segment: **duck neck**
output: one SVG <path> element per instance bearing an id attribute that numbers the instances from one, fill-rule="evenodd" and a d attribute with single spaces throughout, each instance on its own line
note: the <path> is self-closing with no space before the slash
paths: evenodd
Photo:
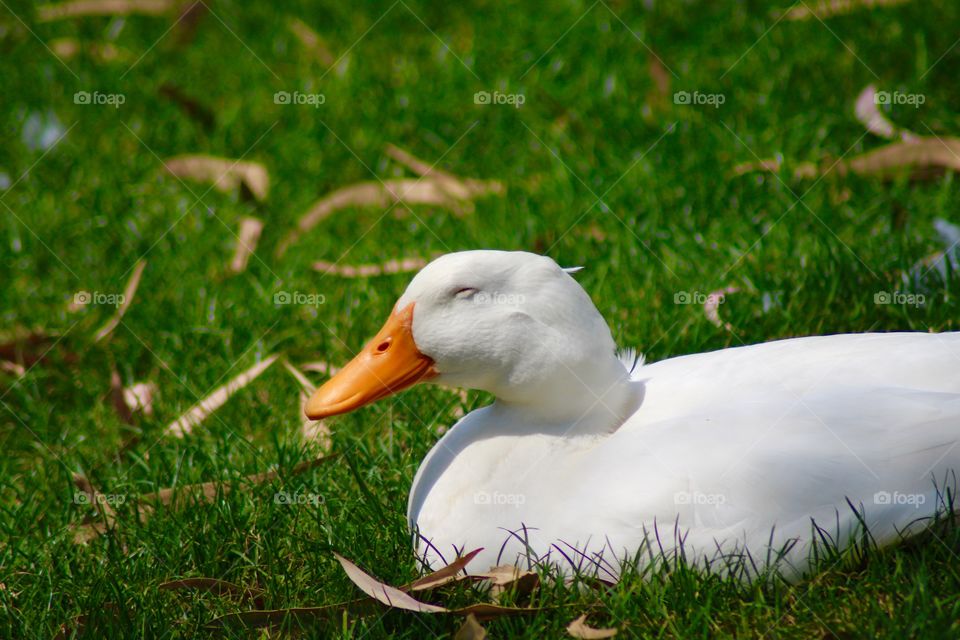
<path id="1" fill-rule="evenodd" d="M 607 358 L 591 358 L 577 363 L 559 363 L 542 379 L 496 395 L 496 402 L 492 407 L 511 431 L 516 432 L 517 425 L 527 425 L 535 431 L 556 431 L 558 435 L 599 435 L 613 433 L 637 410 L 643 401 L 644 383 L 633 380 L 621 361 L 612 354 Z"/>

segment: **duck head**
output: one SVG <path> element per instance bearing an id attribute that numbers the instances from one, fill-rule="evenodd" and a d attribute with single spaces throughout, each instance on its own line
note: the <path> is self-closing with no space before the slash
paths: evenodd
<path id="1" fill-rule="evenodd" d="M 531 253 L 482 250 L 448 254 L 434 260 L 415 276 L 395 306 L 385 325 L 354 359 L 315 392 L 306 406 L 306 415 L 313 420 L 348 412 L 422 381 L 482 390 L 495 395 L 500 406 L 521 409 L 530 417 L 546 421 L 579 419 L 596 407 L 608 410 L 610 423 L 624 419 L 640 404 L 636 392 L 623 394 L 630 381 L 629 373 L 615 354 L 615 346 L 609 328 L 583 288 L 552 259 Z"/>

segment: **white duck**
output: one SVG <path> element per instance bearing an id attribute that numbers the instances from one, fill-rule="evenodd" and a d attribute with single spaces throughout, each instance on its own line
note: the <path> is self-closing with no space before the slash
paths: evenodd
<path id="1" fill-rule="evenodd" d="M 846 547 L 864 521 L 874 541 L 882 546 L 922 527 L 945 504 L 945 492 L 955 493 L 960 450 L 960 333 L 859 334 L 798 338 L 680 357 L 645 365 L 630 355 L 618 357 L 608 326 L 580 285 L 550 258 L 522 252 L 471 251 L 440 256 L 415 276 L 377 337 L 311 397 L 305 411 L 312 420 L 347 412 L 421 381 L 488 391 L 497 401 L 462 418 L 429 452 L 415 477 L 408 504 L 409 525 L 419 532 L 417 550 L 435 568 L 463 551 L 483 547 L 475 566 L 543 560 L 569 570 L 573 566 L 616 576 L 626 564 L 682 553 L 688 562 L 731 570 L 729 562 L 749 553 L 748 571 L 775 568 L 792 577 L 805 572 L 818 539 Z"/>

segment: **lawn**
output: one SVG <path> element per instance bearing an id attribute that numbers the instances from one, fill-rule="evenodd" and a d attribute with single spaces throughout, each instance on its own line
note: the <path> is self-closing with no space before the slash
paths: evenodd
<path id="1" fill-rule="evenodd" d="M 298 383 L 282 362 L 295 364 L 316 385 L 326 378 L 305 363 L 343 364 L 377 330 L 412 273 L 356 277 L 313 269 L 317 260 L 355 267 L 479 247 L 535 251 L 582 270 L 577 277 L 610 323 L 619 345 L 639 348 L 649 360 L 793 336 L 843 332 L 960 330 L 959 276 L 916 265 L 945 247 L 935 221 L 960 222 L 954 173 L 915 178 L 839 170 L 852 158 L 889 144 L 854 117 L 856 99 L 869 84 L 894 97 L 878 110 L 902 129 L 942 141 L 960 134 L 960 4 L 914 0 L 807 18 L 783 11 L 815 8 L 815 2 L 663 2 L 467 3 L 197 2 L 191 12 L 60 17 L 26 0 L 0 1 L 0 125 L 0 344 L 0 444 L 0 637 L 196 638 L 215 617 L 239 611 L 329 605 L 361 596 L 333 555 L 339 553 L 390 585 L 405 584 L 420 574 L 405 523 L 406 496 L 415 471 L 443 428 L 490 398 L 424 386 L 329 422 L 332 444 L 303 436 Z M 591 626 L 618 628 L 620 637 L 955 637 L 960 634 L 960 531 L 948 523 L 897 548 L 826 559 L 805 582 L 746 585 L 680 567 L 594 591 L 548 584 L 516 601 L 540 612 L 483 622 L 491 638 L 564 638 L 569 621 L 586 612 Z M 499 184 L 501 190 L 461 200 L 348 203 L 300 234 L 296 223 L 320 198 L 350 184 L 419 178 L 390 152 L 391 144 L 454 176 Z M 383 609 L 344 611 L 304 624 L 306 638 L 451 637 L 461 618 Z M 270 191 L 169 172 L 163 162 L 189 153 L 263 165 Z M 281 358 L 180 438 L 167 427 L 222 384 L 275 354 Z M 157 588 L 167 580 L 210 577 L 263 590 L 257 604 L 225 594 Z M 195 497 L 140 513 L 146 493 L 203 482 L 219 482 L 209 502 Z M 77 544 L 76 536 L 106 522 L 74 480 L 82 474 L 114 507 L 107 532 Z M 230 267 L 244 218 L 262 220 L 263 232 L 244 270 Z M 155 386 L 151 410 L 125 413 L 115 397 L 137 382 Z M 485 592 L 461 585 L 434 600 L 459 605 L 490 599 Z M 140 268 L 143 274 L 116 327 L 97 337 Z M 707 316 L 701 300 L 720 289 L 727 292 L 716 319 Z M 337 456 L 304 472 L 295 466 L 323 455 Z M 242 477 L 272 470 L 277 477 L 244 483 Z M 227 637 L 255 637 L 258 632 L 227 629 Z M 747 167 L 773 158 L 774 172 Z"/>

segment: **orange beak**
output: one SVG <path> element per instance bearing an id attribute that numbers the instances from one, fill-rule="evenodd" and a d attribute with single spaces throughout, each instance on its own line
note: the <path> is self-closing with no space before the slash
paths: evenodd
<path id="1" fill-rule="evenodd" d="M 305 412 L 308 418 L 316 420 L 348 412 L 405 389 L 420 381 L 438 375 L 433 368 L 434 361 L 420 352 L 415 343 L 412 332 L 414 302 L 401 310 L 395 309 L 377 335 L 362 349 L 360 353 L 314 393 L 306 405 Z"/>

